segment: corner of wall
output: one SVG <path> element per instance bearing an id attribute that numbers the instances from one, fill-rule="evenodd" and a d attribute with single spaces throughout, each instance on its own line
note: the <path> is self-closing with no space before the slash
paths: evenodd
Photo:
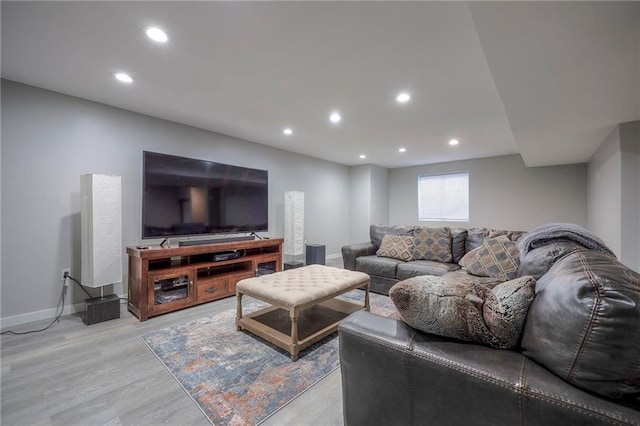
<path id="1" fill-rule="evenodd" d="M 621 177 L 621 262 L 640 273 L 640 121 L 633 121 L 620 124 Z"/>
<path id="2" fill-rule="evenodd" d="M 618 124 L 611 132 L 598 148 L 587 164 L 587 197 L 588 201 L 587 214 L 588 228 L 602 238 L 611 248 L 623 263 L 636 271 L 640 271 L 640 189 L 640 129 L 640 120 Z"/>
<path id="3" fill-rule="evenodd" d="M 365 164 L 350 167 L 350 241 L 355 243 L 369 240 L 369 225 L 372 223 L 389 223 L 389 170 L 383 167 L 371 164 Z"/>

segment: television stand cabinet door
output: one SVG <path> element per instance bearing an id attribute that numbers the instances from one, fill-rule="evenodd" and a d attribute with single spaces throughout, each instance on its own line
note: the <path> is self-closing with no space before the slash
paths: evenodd
<path id="1" fill-rule="evenodd" d="M 194 281 L 191 269 L 187 268 L 177 268 L 173 270 L 148 274 L 147 293 L 148 301 L 147 305 L 149 315 L 155 315 L 170 312 L 192 305 L 194 297 Z"/>
<path id="2" fill-rule="evenodd" d="M 236 241 L 168 248 L 156 246 L 145 249 L 134 247 L 127 247 L 128 261 L 128 309 L 142 322 L 151 317 L 226 297 L 235 296 L 235 284 L 240 280 L 261 274 L 282 271 L 282 238 Z M 220 253 L 236 252 L 238 257 L 228 258 Z"/>

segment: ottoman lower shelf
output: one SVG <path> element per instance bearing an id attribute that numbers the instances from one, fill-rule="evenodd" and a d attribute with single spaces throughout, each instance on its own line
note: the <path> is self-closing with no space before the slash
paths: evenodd
<path id="1" fill-rule="evenodd" d="M 290 352 L 293 360 L 297 360 L 299 352 L 336 331 L 341 321 L 353 312 L 369 308 L 361 305 L 333 298 L 312 306 L 299 312 L 297 323 L 297 335 L 294 339 L 290 311 L 274 306 L 254 312 L 242 317 L 237 320 L 237 330 L 245 329 L 277 346 Z"/>

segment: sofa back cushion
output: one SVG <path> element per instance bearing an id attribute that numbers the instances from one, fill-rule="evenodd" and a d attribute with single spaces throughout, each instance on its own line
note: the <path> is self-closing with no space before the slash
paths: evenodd
<path id="1" fill-rule="evenodd" d="M 384 236 L 388 234 L 393 235 L 404 235 L 404 236 L 413 234 L 414 226 L 406 225 L 389 225 L 371 224 L 370 227 L 370 237 L 375 246 L 379 248 L 382 244 L 382 240 Z"/>
<path id="2" fill-rule="evenodd" d="M 448 263 L 452 261 L 452 247 L 451 230 L 447 227 L 434 228 L 430 227 L 416 227 L 413 233 L 414 240 L 413 241 L 414 245 L 413 260 L 427 260 L 444 262 Z"/>
<path id="3" fill-rule="evenodd" d="M 555 262 L 546 274 L 540 277 L 536 285 L 536 297 L 531 305 L 524 328 L 522 346 L 524 354 L 577 387 L 609 397 L 616 398 L 640 392 L 640 275 L 611 257 L 599 252 L 584 249 L 571 252 Z"/>
<path id="4" fill-rule="evenodd" d="M 467 232 L 466 244 L 465 249 L 467 253 L 481 245 L 485 238 L 494 238 L 500 236 L 505 236 L 512 241 L 518 241 L 521 236 L 525 234 L 525 232 L 519 231 L 512 231 L 500 230 L 485 228 L 469 228 Z"/>
<path id="5" fill-rule="evenodd" d="M 521 256 L 518 276 L 530 275 L 537 279 L 546 274 L 556 261 L 569 254 L 575 251 L 584 250 L 584 247 L 578 243 L 566 240 L 559 240 L 546 244 L 545 246 L 536 248 L 531 250 L 523 256 Z"/>
<path id="6" fill-rule="evenodd" d="M 457 264 L 466 253 L 466 247 L 467 229 L 463 228 L 451 228 L 452 248 L 452 262 Z"/>

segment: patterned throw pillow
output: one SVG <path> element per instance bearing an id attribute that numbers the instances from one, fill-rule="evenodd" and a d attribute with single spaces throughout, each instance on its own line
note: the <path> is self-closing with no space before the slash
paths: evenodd
<path id="1" fill-rule="evenodd" d="M 413 260 L 429 260 L 445 262 L 452 262 L 452 241 L 450 228 L 446 227 L 439 228 L 419 227 L 414 232 L 414 245 Z"/>
<path id="2" fill-rule="evenodd" d="M 526 276 L 502 283 L 492 289 L 483 285 L 461 277 L 453 279 L 442 276 L 419 276 L 402 281 L 391 287 L 389 294 L 404 322 L 416 329 L 429 333 L 488 345 L 495 348 L 510 349 L 518 346 L 529 308 L 535 296 L 535 279 Z"/>
<path id="3" fill-rule="evenodd" d="M 470 251 L 460 260 L 459 264 L 467 269 L 470 274 L 478 276 L 500 278 L 506 280 L 514 279 L 517 275 L 520 263 L 519 254 L 519 250 L 516 243 L 503 236 L 494 238 L 486 238 L 479 247 Z"/>
<path id="4" fill-rule="evenodd" d="M 381 245 L 376 254 L 377 256 L 394 258 L 399 260 L 408 261 L 412 260 L 414 245 L 412 236 L 403 236 L 386 234 L 383 238 Z"/>

